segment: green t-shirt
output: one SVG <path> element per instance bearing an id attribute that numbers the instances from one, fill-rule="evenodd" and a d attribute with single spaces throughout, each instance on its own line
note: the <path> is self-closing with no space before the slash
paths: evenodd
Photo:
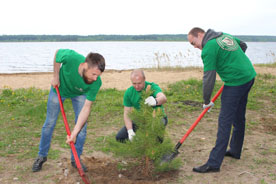
<path id="1" fill-rule="evenodd" d="M 95 101 L 96 97 L 97 94 L 102 84 L 102 82 L 100 76 L 98 77 L 96 81 L 91 84 L 86 84 L 83 79 L 78 72 L 79 65 L 84 62 L 85 62 L 85 57 L 82 55 L 72 50 L 66 49 L 59 49 L 56 55 L 56 62 L 58 63 L 62 63 L 59 74 L 60 81 L 60 85 L 59 90 L 62 97 L 70 98 L 75 97 L 81 95 L 86 95 L 86 99 L 90 101 Z"/>
<path id="2" fill-rule="evenodd" d="M 256 75 L 253 65 L 249 59 L 242 50 L 239 45 L 240 41 L 239 39 L 232 36 L 224 33 L 219 37 L 208 41 L 202 50 L 201 56 L 204 64 L 204 71 L 216 70 L 216 71 L 224 83 L 229 86 L 236 86 L 244 84 L 248 82 L 253 79 Z"/>
<path id="3" fill-rule="evenodd" d="M 136 109 L 140 109 L 140 103 L 141 95 L 142 91 L 136 91 L 136 89 L 132 86 L 131 85 L 126 91 L 124 95 L 124 100 L 123 102 L 124 106 L 129 107 L 134 107 Z M 150 86 L 151 84 L 151 89 L 153 92 L 152 96 L 155 98 L 156 98 L 156 95 L 160 92 L 162 92 L 161 88 L 156 84 L 152 82 L 149 82 L 145 81 L 145 88 L 142 90 L 145 90 L 149 84 Z M 160 107 L 165 116 L 163 105 L 160 105 L 160 106 L 153 107 L 155 108 Z"/>

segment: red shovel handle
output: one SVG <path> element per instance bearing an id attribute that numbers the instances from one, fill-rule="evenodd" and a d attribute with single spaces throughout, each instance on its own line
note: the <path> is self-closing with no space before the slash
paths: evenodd
<path id="1" fill-rule="evenodd" d="M 82 178 L 82 180 L 86 183 L 84 184 L 88 184 L 90 183 L 85 176 L 84 172 L 81 165 L 77 152 L 75 146 L 73 142 L 70 142 L 70 146 L 73 153 L 74 158 L 80 175 Z M 58 86 L 55 87 L 57 93 L 60 106 L 60 107 L 62 114 L 64 122 L 64 123 L 66 130 L 68 136 L 72 135 L 71 134 L 69 126 L 65 113 L 62 101 L 59 90 Z"/>
<path id="2" fill-rule="evenodd" d="M 179 142 L 181 144 L 183 143 L 188 136 L 197 125 L 202 118 L 209 109 L 211 107 L 207 107 L 209 108 L 204 109 L 199 116 L 191 126 Z M 224 85 L 222 85 L 218 92 L 216 94 L 212 99 L 211 102 L 213 102 L 213 104 L 222 92 L 224 87 Z"/>
<path id="3" fill-rule="evenodd" d="M 60 106 L 60 107 L 62 114 L 64 122 L 64 123 L 66 130 L 68 136 L 72 135 L 71 134 L 69 125 L 66 117 L 63 105 L 60 94 L 59 89 L 57 86 L 55 88 L 57 93 Z"/>

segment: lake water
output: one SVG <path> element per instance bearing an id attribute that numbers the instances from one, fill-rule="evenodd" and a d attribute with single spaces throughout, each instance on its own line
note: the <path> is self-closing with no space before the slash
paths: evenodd
<path id="1" fill-rule="evenodd" d="M 103 55 L 106 61 L 106 69 L 124 70 L 126 69 L 141 68 L 174 67 L 179 66 L 183 67 L 192 66 L 203 66 L 200 56 L 201 51 L 192 47 L 188 42 L 19 42 L 15 43 L 0 43 L 0 73 L 17 73 L 40 72 L 52 72 L 54 54 L 57 49 L 64 48 L 72 49 L 86 56 L 90 52 L 97 52 Z M 246 52 L 247 56 L 250 58 L 253 64 L 276 62 L 276 42 L 247 42 L 248 48 Z"/>

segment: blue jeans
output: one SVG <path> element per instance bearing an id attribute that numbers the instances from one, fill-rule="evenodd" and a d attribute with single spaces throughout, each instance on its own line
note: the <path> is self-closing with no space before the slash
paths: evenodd
<path id="1" fill-rule="evenodd" d="M 244 138 L 245 129 L 245 125 L 246 117 L 245 119 L 247 101 L 249 92 L 254 83 L 254 78 L 252 80 L 245 84 L 238 86 L 224 86 L 224 88 L 221 97 L 221 108 L 218 121 L 218 127 L 217 138 L 215 146 L 210 153 L 209 158 L 207 164 L 212 167 L 216 168 L 220 168 L 225 155 L 229 140 L 232 126 L 233 126 L 233 130 L 231 139 L 230 144 L 230 151 L 235 157 L 240 157 L 242 149 Z"/>
<path id="2" fill-rule="evenodd" d="M 47 112 L 46 119 L 42 128 L 42 130 L 40 142 L 38 155 L 44 157 L 48 156 L 48 152 L 50 147 L 52 135 L 55 127 L 58 116 L 60 111 L 60 107 L 57 94 L 53 91 L 53 88 L 51 88 L 48 99 L 47 106 Z M 86 137 L 86 133 L 87 123 L 85 123 L 85 124 L 79 133 L 77 137 L 75 145 L 79 158 L 83 151 L 83 146 L 85 142 Z M 78 116 L 83 106 L 86 99 L 85 95 L 75 97 L 71 98 L 72 103 L 75 114 L 75 123 L 77 122 Z M 74 161 L 74 157 L 71 151 L 71 160 Z M 61 97 L 63 103 L 66 98 Z M 65 129 L 64 127 L 64 131 L 66 131 Z"/>

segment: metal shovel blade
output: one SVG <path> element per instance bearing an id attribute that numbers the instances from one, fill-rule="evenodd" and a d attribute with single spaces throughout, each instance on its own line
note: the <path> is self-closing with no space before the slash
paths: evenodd
<path id="1" fill-rule="evenodd" d="M 180 152 L 176 149 L 170 153 L 164 155 L 161 160 L 161 164 L 167 162 L 171 162 L 179 153 Z"/>

